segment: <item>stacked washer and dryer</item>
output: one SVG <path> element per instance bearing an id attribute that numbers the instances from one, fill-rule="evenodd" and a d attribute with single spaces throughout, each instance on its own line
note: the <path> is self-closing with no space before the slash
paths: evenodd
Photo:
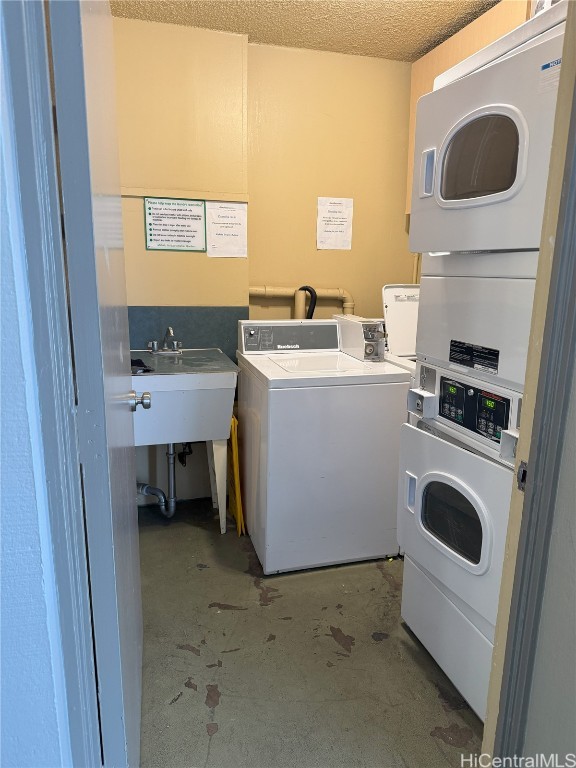
<path id="1" fill-rule="evenodd" d="M 483 720 L 485 713 L 529 339 L 532 307 L 562 52 L 566 3 L 559 3 L 438 78 L 433 92 L 419 100 L 416 129 L 416 154 L 410 240 L 411 250 L 423 253 L 416 351 L 416 386 L 410 390 L 407 403 L 415 421 L 401 427 L 398 521 L 399 544 L 405 554 L 402 617 Z"/>

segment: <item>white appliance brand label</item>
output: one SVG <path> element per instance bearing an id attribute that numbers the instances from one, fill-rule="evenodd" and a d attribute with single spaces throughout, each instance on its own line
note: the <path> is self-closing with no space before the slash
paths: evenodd
<path id="1" fill-rule="evenodd" d="M 297 344 L 278 344 L 276 349 L 299 349 L 301 345 Z"/>
<path id="2" fill-rule="evenodd" d="M 558 88 L 562 59 L 560 58 L 541 65 L 540 76 L 538 87 L 538 92 L 542 93 Z"/>

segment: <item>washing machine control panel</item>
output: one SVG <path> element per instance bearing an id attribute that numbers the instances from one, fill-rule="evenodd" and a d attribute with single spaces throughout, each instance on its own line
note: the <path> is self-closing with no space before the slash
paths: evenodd
<path id="1" fill-rule="evenodd" d="M 439 404 L 439 416 L 499 444 L 502 433 L 509 426 L 510 400 L 504 397 L 453 379 L 441 376 L 440 381 Z"/>
<path id="2" fill-rule="evenodd" d="M 289 321 L 285 323 L 278 321 L 269 323 L 242 321 L 240 339 L 241 351 L 246 353 L 283 351 L 290 352 L 318 350 L 339 350 L 338 324 L 334 321 L 312 321 Z"/>

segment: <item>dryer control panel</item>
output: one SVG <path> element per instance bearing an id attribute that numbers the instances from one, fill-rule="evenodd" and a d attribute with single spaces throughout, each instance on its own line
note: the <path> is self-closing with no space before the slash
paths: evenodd
<path id="1" fill-rule="evenodd" d="M 495 442 L 500 443 L 502 432 L 508 428 L 510 411 L 510 400 L 504 397 L 454 379 L 441 376 L 440 381 L 438 415 L 456 424 Z"/>

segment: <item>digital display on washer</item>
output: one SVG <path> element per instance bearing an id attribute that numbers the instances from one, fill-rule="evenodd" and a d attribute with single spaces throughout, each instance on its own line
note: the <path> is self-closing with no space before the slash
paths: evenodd
<path id="1" fill-rule="evenodd" d="M 502 431 L 508 428 L 510 408 L 510 400 L 482 389 L 445 377 L 440 377 L 439 417 L 440 416 L 470 431 L 480 435 L 496 443 L 500 443 Z"/>

